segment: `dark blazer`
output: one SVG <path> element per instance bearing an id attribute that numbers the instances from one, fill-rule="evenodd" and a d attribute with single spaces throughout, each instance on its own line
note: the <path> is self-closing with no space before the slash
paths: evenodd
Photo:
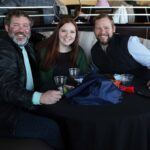
<path id="1" fill-rule="evenodd" d="M 32 103 L 32 96 L 34 91 L 30 91 L 25 89 L 26 81 L 26 72 L 22 54 L 21 50 L 18 46 L 18 45 L 13 42 L 9 36 L 6 36 L 2 38 L 4 39 L 0 39 L 0 136 L 11 134 L 13 133 L 13 129 L 17 121 L 17 118 L 19 114 L 23 111 L 25 111 L 32 110 L 34 107 Z M 31 48 L 29 44 L 26 44 L 26 49 L 28 53 L 32 71 L 33 75 L 33 78 L 35 86 L 35 91 L 37 87 L 36 83 L 37 70 L 37 66 L 35 57 L 33 49 Z"/>

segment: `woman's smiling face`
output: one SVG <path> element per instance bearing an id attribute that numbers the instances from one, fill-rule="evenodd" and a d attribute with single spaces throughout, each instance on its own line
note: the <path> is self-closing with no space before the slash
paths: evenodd
<path id="1" fill-rule="evenodd" d="M 77 32 L 76 34 L 76 29 L 74 25 L 71 23 L 67 23 L 63 25 L 59 30 L 59 44 L 66 46 L 70 46 L 75 40 L 76 36 Z"/>

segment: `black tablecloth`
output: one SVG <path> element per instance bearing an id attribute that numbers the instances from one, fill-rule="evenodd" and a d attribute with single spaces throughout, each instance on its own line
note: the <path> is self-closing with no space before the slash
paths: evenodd
<path id="1" fill-rule="evenodd" d="M 124 100 L 122 103 L 114 105 L 114 104 L 105 105 L 97 106 L 83 106 L 69 104 L 67 99 L 62 100 L 56 104 L 47 106 L 41 106 L 41 112 L 50 117 L 53 117 L 59 121 L 60 125 L 62 125 L 64 131 L 66 136 L 66 145 L 69 150 L 150 150 L 150 98 L 146 98 L 135 94 L 124 94 Z"/>

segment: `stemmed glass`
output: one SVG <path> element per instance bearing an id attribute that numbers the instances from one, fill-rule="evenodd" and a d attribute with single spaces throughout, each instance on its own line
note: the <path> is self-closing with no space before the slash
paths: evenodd
<path id="1" fill-rule="evenodd" d="M 69 73 L 70 75 L 78 84 L 81 83 L 79 76 L 80 70 L 79 68 L 69 68 Z"/>
<path id="2" fill-rule="evenodd" d="M 64 94 L 64 85 L 65 85 L 67 80 L 67 76 L 55 76 L 54 79 L 56 85 L 59 90 Z"/>

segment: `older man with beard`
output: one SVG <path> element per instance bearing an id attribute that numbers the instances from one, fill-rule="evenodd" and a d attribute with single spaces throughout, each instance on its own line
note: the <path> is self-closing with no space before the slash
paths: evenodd
<path id="1" fill-rule="evenodd" d="M 100 72 L 103 73 L 109 73 L 113 74 L 118 73 L 118 74 L 127 73 L 134 74 L 137 78 L 141 78 L 143 80 L 147 82 L 147 86 L 150 87 L 150 83 L 147 81 L 150 81 L 150 50 L 143 45 L 141 43 L 138 37 L 134 36 L 123 36 L 115 33 L 116 28 L 113 21 L 112 17 L 111 17 L 106 14 L 101 14 L 95 18 L 94 25 L 94 32 L 97 39 L 97 41 L 93 47 L 92 48 L 91 52 L 93 63 L 98 67 Z"/>
<path id="2" fill-rule="evenodd" d="M 5 30 L 7 31 L 8 35 L 2 39 L 0 39 L 0 136 L 2 137 L 29 138 L 36 138 L 41 139 L 48 143 L 52 147 L 56 149 L 63 149 L 62 139 L 60 133 L 58 126 L 55 122 L 48 118 L 34 114 L 39 105 L 46 104 L 53 104 L 59 101 L 62 97 L 62 93 L 58 91 L 52 90 L 42 93 L 38 92 L 38 69 L 35 57 L 33 50 L 28 42 L 31 32 L 31 27 L 33 23 L 30 17 L 21 10 L 15 10 L 9 13 L 8 13 L 5 19 Z"/>

